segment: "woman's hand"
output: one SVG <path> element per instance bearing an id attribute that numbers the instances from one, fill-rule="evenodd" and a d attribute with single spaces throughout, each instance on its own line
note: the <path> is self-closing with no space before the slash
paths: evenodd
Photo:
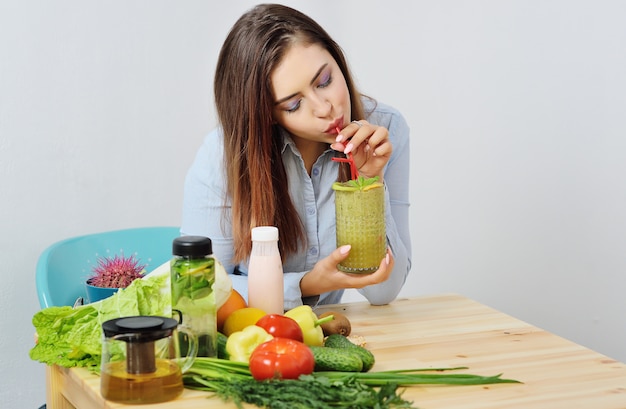
<path id="1" fill-rule="evenodd" d="M 393 270 L 394 260 L 392 253 L 389 249 L 380 264 L 378 270 L 370 274 L 351 274 L 342 272 L 337 269 L 337 265 L 349 255 L 351 245 L 345 245 L 334 250 L 330 255 L 316 263 L 313 269 L 303 276 L 300 282 L 301 292 L 303 297 L 319 295 L 326 292 L 343 289 L 353 288 L 357 289 L 386 281 Z"/>
<path id="2" fill-rule="evenodd" d="M 383 182 L 383 170 L 391 155 L 392 151 L 392 146 L 389 140 L 389 133 L 387 129 L 383 127 L 371 124 L 364 120 L 361 120 L 352 122 L 340 132 L 337 137 L 336 142 L 331 145 L 331 148 L 346 154 L 352 152 L 359 174 L 366 178 L 371 177 L 378 176 L 380 181 Z"/>

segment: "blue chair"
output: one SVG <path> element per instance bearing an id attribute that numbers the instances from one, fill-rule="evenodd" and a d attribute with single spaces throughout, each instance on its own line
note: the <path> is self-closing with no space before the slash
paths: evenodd
<path id="1" fill-rule="evenodd" d="M 181 234 L 179 227 L 143 227 L 104 232 L 85 235 L 67 239 L 54 243 L 42 252 L 38 260 L 36 271 L 36 287 L 41 308 L 67 305 L 72 306 L 79 297 L 86 298 L 85 280 L 90 276 L 100 257 L 113 257 L 117 255 L 129 257 L 134 254 L 141 264 L 146 264 L 145 270 L 149 272 L 172 258 L 172 241 Z"/>

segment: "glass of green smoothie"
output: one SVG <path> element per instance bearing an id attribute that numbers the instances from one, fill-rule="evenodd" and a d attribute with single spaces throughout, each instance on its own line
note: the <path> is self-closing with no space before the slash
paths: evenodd
<path id="1" fill-rule="evenodd" d="M 376 271 L 386 254 L 387 248 L 385 225 L 384 190 L 383 184 L 378 181 L 378 177 L 372 178 L 365 178 L 358 176 L 357 178 L 346 182 L 335 182 L 332 187 L 335 192 L 336 224 L 336 234 L 337 248 L 350 243 L 351 249 L 348 257 L 336 267 L 342 272 L 359 274 L 367 274 Z"/>

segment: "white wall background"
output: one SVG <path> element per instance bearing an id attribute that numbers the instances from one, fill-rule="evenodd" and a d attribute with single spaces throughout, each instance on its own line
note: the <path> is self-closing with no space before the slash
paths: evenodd
<path id="1" fill-rule="evenodd" d="M 402 295 L 458 292 L 626 362 L 626 296 L 626 160 L 626 2 L 602 0 L 385 1 L 363 0 L 317 2 L 287 1 L 317 19 L 344 46 L 363 91 L 402 110 L 412 128 L 411 217 L 414 267 Z M 253 1 L 230 2 L 133 0 L 110 2 L 88 0 L 38 1 L 0 0 L 0 278 L 0 307 L 3 329 L 0 336 L 1 407 L 6 408 L 36 408 L 45 401 L 44 367 L 28 358 L 34 332 L 29 320 L 38 309 L 33 272 L 39 252 L 55 240 L 95 231 L 145 225 L 179 224 L 183 177 L 202 138 L 215 124 L 211 84 L 220 43 L 235 20 Z M 351 291 L 346 299 L 361 299 Z"/>

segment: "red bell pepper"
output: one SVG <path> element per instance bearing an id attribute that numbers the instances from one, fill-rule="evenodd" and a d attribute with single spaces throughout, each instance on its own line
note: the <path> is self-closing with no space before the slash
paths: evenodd
<path id="1" fill-rule="evenodd" d="M 303 332 L 298 323 L 298 322 L 291 318 L 280 314 L 268 314 L 261 318 L 256 323 L 256 325 L 264 329 L 269 334 L 277 338 L 286 338 L 293 339 L 297 341 L 303 342 Z"/>
<path id="2" fill-rule="evenodd" d="M 256 347 L 250 358 L 249 365 L 251 373 L 255 380 L 274 379 L 297 379 L 300 375 L 313 373 L 315 363 L 313 354 L 309 347 L 303 343 L 295 340 L 284 338 L 274 338 Z"/>

